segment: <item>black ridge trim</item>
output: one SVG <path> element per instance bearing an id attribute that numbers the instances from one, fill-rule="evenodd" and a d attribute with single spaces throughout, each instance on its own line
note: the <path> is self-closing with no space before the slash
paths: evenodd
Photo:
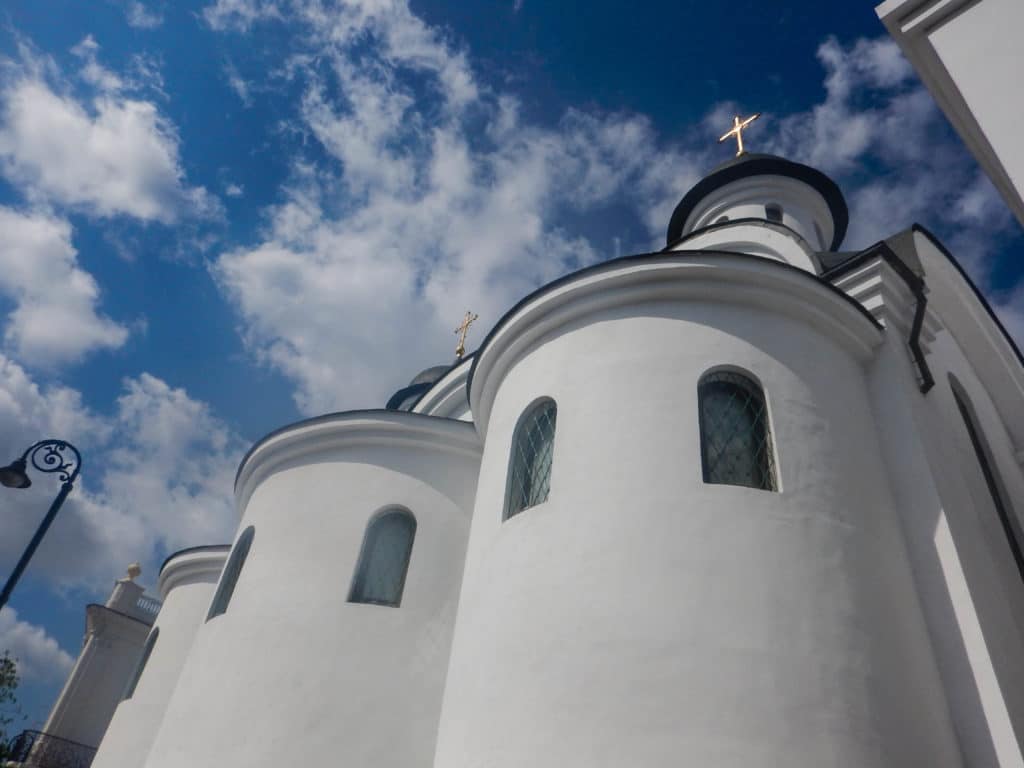
<path id="1" fill-rule="evenodd" d="M 676 207 L 671 217 L 665 243 L 672 243 L 681 237 L 686 220 L 702 199 L 719 188 L 737 180 L 757 175 L 777 175 L 792 178 L 812 186 L 825 198 L 833 217 L 834 231 L 832 242 L 828 250 L 837 251 L 846 233 L 849 220 L 848 209 L 844 198 L 837 184 L 823 173 L 811 167 L 772 155 L 749 154 L 741 156 L 718 167 L 691 188 Z"/>
<path id="2" fill-rule="evenodd" d="M 914 362 L 919 372 L 921 393 L 925 394 L 934 387 L 935 381 L 920 343 L 920 337 L 927 306 L 927 297 L 924 290 L 925 286 L 924 280 L 910 269 L 886 243 L 879 242 L 825 273 L 822 278 L 829 279 L 840 276 L 875 258 L 881 258 L 889 264 L 905 283 L 915 298 L 915 312 L 908 340 Z"/>
<path id="3" fill-rule="evenodd" d="M 571 282 L 581 277 L 636 262 L 663 260 L 667 256 L 696 258 L 718 255 L 741 258 L 772 265 L 775 268 L 787 270 L 797 273 L 806 279 L 812 280 L 836 295 L 856 309 L 863 317 L 875 327 L 884 331 L 884 327 L 858 302 L 843 291 L 824 279 L 805 270 L 774 259 L 737 252 L 706 250 L 696 251 L 663 251 L 625 256 L 598 263 L 567 274 L 538 288 L 524 297 L 506 312 L 495 324 L 477 349 L 467 380 L 467 394 L 471 389 L 479 361 L 494 337 L 522 308 L 547 292 Z"/>
<path id="4" fill-rule="evenodd" d="M 203 551 L 227 551 L 231 549 L 232 544 L 220 544 L 216 545 L 201 545 L 184 548 L 168 555 L 162 563 L 158 572 L 158 578 L 170 561 L 182 555 L 189 553 Z"/>
<path id="5" fill-rule="evenodd" d="M 356 409 L 344 411 L 332 412 L 290 423 L 271 431 L 255 442 L 242 458 L 236 471 L 233 488 L 236 488 L 242 469 L 254 453 L 266 442 L 279 435 L 300 427 L 331 421 L 346 416 L 382 416 L 392 418 L 398 416 L 402 419 L 408 418 L 457 423 L 466 426 L 472 426 L 468 423 L 460 420 L 405 411 L 391 410 L 380 408 L 371 409 Z"/>
<path id="6" fill-rule="evenodd" d="M 1017 343 L 1002 323 L 983 294 L 978 288 L 957 260 L 944 245 L 932 232 L 922 225 L 915 223 L 911 226 L 912 230 L 920 233 L 931 241 L 935 246 L 948 260 L 968 285 L 1008 344 L 1023 368 L 1024 368 L 1024 355 Z"/>

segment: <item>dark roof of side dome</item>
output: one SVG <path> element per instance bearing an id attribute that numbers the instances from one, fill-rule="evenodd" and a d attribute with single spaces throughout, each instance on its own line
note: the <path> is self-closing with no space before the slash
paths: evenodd
<path id="1" fill-rule="evenodd" d="M 827 202 L 834 221 L 834 234 L 830 250 L 837 250 L 845 235 L 848 224 L 848 208 L 838 185 L 827 176 L 814 168 L 773 155 L 765 154 L 745 153 L 719 165 L 690 189 L 674 210 L 668 227 L 667 244 L 671 244 L 682 236 L 686 220 L 702 199 L 722 186 L 746 177 L 765 175 L 786 176 L 808 184 L 817 190 Z"/>
<path id="2" fill-rule="evenodd" d="M 452 366 L 449 364 L 436 365 L 423 370 L 409 382 L 409 386 L 425 383 L 433 383 L 439 380 Z"/>
<path id="3" fill-rule="evenodd" d="M 390 410 L 408 410 L 435 383 L 441 379 L 453 366 L 449 365 L 436 365 L 423 370 L 413 378 L 409 384 L 396 392 L 387 402 L 385 409 Z"/>

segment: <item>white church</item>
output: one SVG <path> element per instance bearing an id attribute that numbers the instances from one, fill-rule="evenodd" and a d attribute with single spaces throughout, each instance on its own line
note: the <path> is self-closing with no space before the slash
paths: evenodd
<path id="1" fill-rule="evenodd" d="M 251 447 L 234 484 L 240 523 L 234 545 L 191 548 L 169 557 L 160 574 L 161 609 L 147 638 L 143 658 L 98 750 L 94 768 L 267 768 L 334 765 L 383 768 L 718 767 L 1020 766 L 1024 713 L 1024 508 L 1024 365 L 1021 354 L 955 260 L 932 234 L 916 225 L 860 252 L 842 251 L 848 210 L 837 184 L 815 169 L 777 156 L 743 153 L 711 171 L 677 204 L 662 251 L 615 259 L 572 273 L 527 295 L 496 324 L 471 356 L 421 372 L 382 409 L 329 414 L 283 427 Z"/>

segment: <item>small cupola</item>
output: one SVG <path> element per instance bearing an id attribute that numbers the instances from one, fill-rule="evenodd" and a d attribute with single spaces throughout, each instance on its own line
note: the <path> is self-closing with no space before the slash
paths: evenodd
<path id="1" fill-rule="evenodd" d="M 407 386 L 397 391 L 388 401 L 385 407 L 388 410 L 394 410 L 409 411 L 424 394 L 452 368 L 452 364 L 443 364 L 430 367 L 422 371 L 413 378 Z"/>
<path id="2" fill-rule="evenodd" d="M 667 250 L 726 250 L 773 258 L 818 273 L 820 268 L 816 253 L 838 250 L 847 229 L 848 210 L 842 194 L 835 182 L 816 169 L 773 155 L 744 153 L 716 167 L 685 195 L 672 214 L 667 233 Z"/>

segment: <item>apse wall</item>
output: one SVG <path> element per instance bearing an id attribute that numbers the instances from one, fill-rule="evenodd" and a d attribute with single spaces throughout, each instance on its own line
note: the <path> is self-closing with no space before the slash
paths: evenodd
<path id="1" fill-rule="evenodd" d="M 147 764 L 151 768 L 302 765 L 355 765 L 406 768 L 431 765 L 479 457 L 479 442 L 471 424 L 401 412 L 373 411 L 332 415 L 284 428 L 258 444 L 243 462 L 236 488 L 242 530 L 253 527 L 253 539 L 225 612 L 203 623 Z M 380 511 L 397 506 L 409 510 L 418 522 L 400 607 L 347 602 L 367 523 Z"/>
<path id="2" fill-rule="evenodd" d="M 125 768 L 142 765 L 151 746 L 197 630 L 206 614 L 212 595 L 229 548 L 225 545 L 190 548 L 171 555 L 161 569 L 158 586 L 163 603 L 150 634 L 158 632 L 149 657 L 143 668 L 131 697 L 120 702 L 92 763 L 97 768 Z"/>
<path id="3" fill-rule="evenodd" d="M 851 303 L 808 274 L 761 259 L 720 254 L 682 254 L 608 263 L 538 292 L 498 325 L 479 352 L 470 388 L 472 409 L 485 442 L 435 763 L 435 768 L 712 765 L 722 767 L 758 765 L 957 766 L 960 760 L 881 462 L 863 373 L 882 332 Z M 779 475 L 778 492 L 702 482 L 697 390 L 700 376 L 721 366 L 745 372 L 764 386 Z M 550 492 L 547 501 L 502 522 L 513 430 L 524 409 L 543 396 L 558 403 Z"/>

